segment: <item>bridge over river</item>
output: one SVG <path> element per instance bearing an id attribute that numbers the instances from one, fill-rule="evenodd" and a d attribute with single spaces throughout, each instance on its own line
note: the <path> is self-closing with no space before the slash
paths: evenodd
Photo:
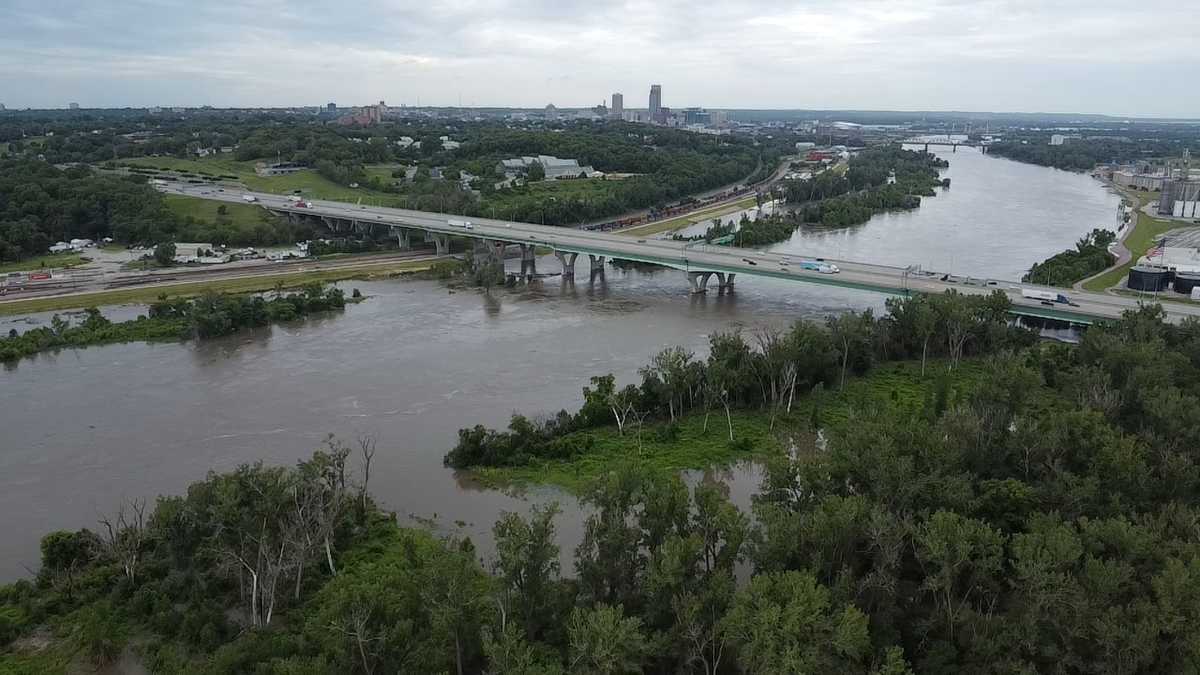
<path id="1" fill-rule="evenodd" d="M 801 268 L 799 255 L 675 241 L 483 218 L 318 200 L 298 204 L 286 196 L 201 185 L 170 184 L 158 186 L 163 191 L 213 200 L 242 203 L 245 195 L 252 195 L 263 208 L 293 218 L 319 218 L 332 229 L 389 228 L 404 249 L 411 245 L 411 233 L 421 232 L 426 240 L 434 243 L 438 254 L 448 254 L 450 237 L 476 239 L 502 253 L 507 246 L 520 246 L 524 260 L 532 264 L 535 247 L 551 248 L 562 265 L 564 279 L 574 280 L 576 259 L 583 254 L 589 258 L 592 275 L 602 274 L 606 259 L 620 259 L 660 265 L 685 272 L 693 293 L 706 292 L 709 280 L 716 277 L 719 292 L 733 291 L 736 276 L 766 277 L 801 283 L 842 287 L 896 295 L 916 293 L 940 293 L 951 289 L 970 294 L 1004 293 L 1012 303 L 1012 314 L 1082 324 L 1119 317 L 1122 312 L 1139 307 L 1139 299 L 1104 293 L 1069 291 L 1004 280 L 974 278 L 918 269 L 832 259 L 822 261 L 840 269 L 836 274 Z M 1162 303 L 1169 319 L 1176 321 L 1187 316 L 1200 316 L 1200 306 L 1176 302 Z M 1073 304 L 1044 302 L 1022 296 L 1022 289 L 1065 292 Z"/>

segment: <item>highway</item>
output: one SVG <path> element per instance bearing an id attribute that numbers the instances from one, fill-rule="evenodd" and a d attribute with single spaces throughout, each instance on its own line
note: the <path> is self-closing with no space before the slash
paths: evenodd
<path id="1" fill-rule="evenodd" d="M 984 294 L 999 290 L 1011 300 L 1014 314 L 1084 323 L 1119 317 L 1123 311 L 1138 308 L 1139 299 L 1102 293 L 1074 291 L 993 279 L 981 279 L 918 271 L 908 272 L 906 268 L 825 258 L 824 262 L 838 266 L 841 272 L 830 274 L 800 268 L 800 255 L 673 241 L 501 220 L 327 201 L 306 200 L 312 206 L 298 205 L 288 197 L 274 194 L 244 192 L 235 188 L 173 183 L 157 187 L 164 192 L 235 203 L 245 203 L 243 195 L 254 195 L 258 204 L 273 211 L 420 230 L 459 237 L 478 238 L 546 247 L 559 251 L 653 263 L 689 272 L 722 272 L 874 291 L 894 295 L 913 293 L 941 293 L 952 288 L 963 293 Z M 1021 289 L 1051 290 L 1068 295 L 1073 304 L 1054 303 L 1050 306 L 1022 296 Z M 1190 316 L 1200 317 L 1200 306 L 1168 301 L 1162 305 L 1171 321 Z M 470 222 L 470 229 L 452 222 Z"/>

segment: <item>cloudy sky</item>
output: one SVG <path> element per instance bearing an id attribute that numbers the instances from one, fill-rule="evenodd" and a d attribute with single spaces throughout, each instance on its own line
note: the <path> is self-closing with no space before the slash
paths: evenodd
<path id="1" fill-rule="evenodd" d="M 0 102 L 12 107 L 64 107 L 73 100 L 85 107 L 210 104 L 216 106 L 354 105 L 382 99 L 392 105 L 591 106 L 623 91 L 627 107 L 645 106 L 650 82 L 662 83 L 665 106 L 1085 112 L 1200 118 L 1200 12 L 1191 1 L 1035 0 L 828 0 L 723 2 L 707 0 L 572 1 L 382 0 L 230 0 L 1 0 L 0 5 Z"/>

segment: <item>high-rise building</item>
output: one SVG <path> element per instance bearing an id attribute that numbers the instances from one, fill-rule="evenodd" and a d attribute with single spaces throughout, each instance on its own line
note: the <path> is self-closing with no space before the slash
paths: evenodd
<path id="1" fill-rule="evenodd" d="M 612 93 L 611 100 L 610 115 L 617 118 L 623 117 L 623 95 L 620 93 Z"/>
<path id="2" fill-rule="evenodd" d="M 5 111 L 6 109 L 4 104 L 0 103 L 0 111 Z"/>
<path id="3" fill-rule="evenodd" d="M 80 106 L 79 103 L 75 102 L 71 102 L 70 104 L 69 102 L 69 109 L 72 110 L 79 110 Z"/>
<path id="4" fill-rule="evenodd" d="M 328 113 L 333 113 L 337 111 L 337 106 L 335 102 L 331 102 L 326 105 L 326 109 Z"/>
<path id="5" fill-rule="evenodd" d="M 651 119 L 654 119 L 658 114 L 662 106 L 661 84 L 652 84 L 650 90 L 648 107 Z"/>

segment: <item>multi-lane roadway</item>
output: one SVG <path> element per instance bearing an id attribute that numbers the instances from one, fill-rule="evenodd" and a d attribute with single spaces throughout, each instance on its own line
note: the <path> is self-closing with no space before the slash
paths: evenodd
<path id="1" fill-rule="evenodd" d="M 917 271 L 893 266 L 829 259 L 821 261 L 837 267 L 838 273 L 827 273 L 802 267 L 800 255 L 690 243 L 499 220 L 321 200 L 306 200 L 298 204 L 290 197 L 265 193 L 254 193 L 208 185 L 170 184 L 159 186 L 163 191 L 208 199 L 244 203 L 245 195 L 253 196 L 256 203 L 271 210 L 397 228 L 407 228 L 459 237 L 476 238 L 546 247 L 558 251 L 654 263 L 690 272 L 722 272 L 860 289 L 892 294 L 940 293 L 950 289 L 977 294 L 1001 291 L 1011 300 L 1015 314 L 1088 323 L 1098 319 L 1116 318 L 1124 311 L 1138 308 L 1139 299 L 1096 292 L 1067 291 L 1071 303 L 1047 303 L 1022 296 L 1022 289 L 1054 290 L 1018 282 Z M 1162 303 L 1169 317 L 1177 320 L 1186 316 L 1200 316 L 1200 306 L 1177 302 Z"/>

